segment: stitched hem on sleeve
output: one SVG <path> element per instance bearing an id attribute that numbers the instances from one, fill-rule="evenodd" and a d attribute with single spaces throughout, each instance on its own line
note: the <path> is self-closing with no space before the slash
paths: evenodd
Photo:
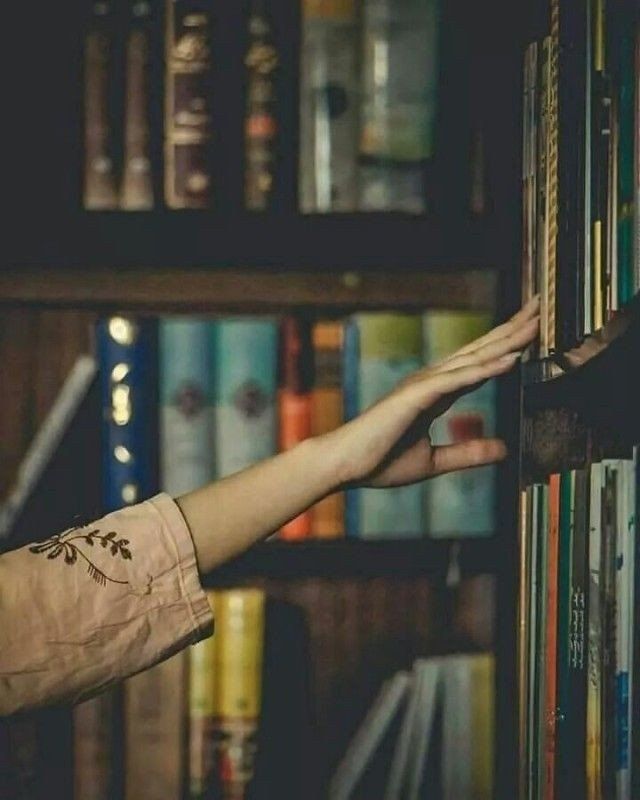
<path id="1" fill-rule="evenodd" d="M 211 635 L 213 628 L 213 614 L 209 602 L 200 582 L 194 546 L 190 532 L 181 511 L 173 499 L 165 493 L 160 493 L 148 501 L 161 516 L 164 523 L 163 527 L 175 547 L 181 588 L 191 618 L 194 634 L 194 642 Z"/>

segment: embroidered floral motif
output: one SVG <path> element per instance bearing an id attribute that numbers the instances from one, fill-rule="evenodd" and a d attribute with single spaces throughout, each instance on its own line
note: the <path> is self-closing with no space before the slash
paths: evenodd
<path id="1" fill-rule="evenodd" d="M 73 527 L 29 548 L 30 552 L 37 554 L 46 553 L 48 559 L 55 559 L 63 555 L 65 564 L 72 565 L 78 562 L 78 558 L 86 562 L 88 574 L 98 585 L 106 586 L 107 582 L 119 584 L 128 584 L 128 581 L 118 580 L 104 573 L 86 553 L 82 545 L 93 548 L 97 544 L 108 550 L 111 557 L 132 560 L 132 553 L 128 548 L 129 540 L 122 538 L 118 540 L 116 531 L 102 533 L 99 529 L 87 530 L 82 527 Z"/>

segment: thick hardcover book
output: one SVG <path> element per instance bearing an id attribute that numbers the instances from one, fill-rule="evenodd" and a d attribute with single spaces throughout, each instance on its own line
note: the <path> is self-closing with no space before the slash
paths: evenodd
<path id="1" fill-rule="evenodd" d="M 90 0 L 88 28 L 84 40 L 84 178 L 83 201 L 85 209 L 97 210 L 114 209 L 118 204 L 116 168 L 116 138 L 114 125 L 115 115 L 115 94 L 114 90 L 116 54 L 114 1 Z"/>
<path id="2" fill-rule="evenodd" d="M 214 635 L 194 645 L 188 651 L 188 777 L 188 792 L 189 800 L 203 800 L 208 797 L 215 784 L 214 776 L 215 760 L 214 726 L 216 713 L 216 669 L 215 664 L 218 636 Z M 208 592 L 207 597 L 215 614 L 215 592 Z"/>
<path id="3" fill-rule="evenodd" d="M 157 356 L 156 325 L 154 321 L 121 316 L 111 316 L 100 321 L 97 328 L 97 342 L 103 412 L 103 437 L 102 458 L 104 511 L 111 511 L 126 505 L 134 504 L 153 495 L 158 490 L 157 449 Z"/>
<path id="4" fill-rule="evenodd" d="M 358 416 L 360 406 L 359 395 L 359 371 L 360 351 L 359 330 L 356 320 L 352 318 L 346 321 L 344 329 L 343 352 L 343 409 L 345 422 Z M 360 489 L 347 489 L 345 493 L 345 535 L 352 537 L 358 536 L 360 509 L 359 497 Z"/>
<path id="5" fill-rule="evenodd" d="M 316 436 L 325 434 L 339 427 L 343 421 L 342 356 L 343 328 L 342 322 L 319 322 L 314 326 L 313 335 L 315 378 L 312 396 L 312 434 Z M 344 534 L 344 493 L 333 493 L 315 505 L 312 510 L 312 534 L 319 538 L 334 538 Z"/>
<path id="6" fill-rule="evenodd" d="M 145 210 L 154 207 L 154 177 L 152 173 L 150 69 L 153 3 L 131 0 L 128 10 L 128 23 L 126 36 L 124 118 L 123 130 L 124 134 L 123 166 L 120 199 L 121 208 L 129 210 Z"/>
<path id="7" fill-rule="evenodd" d="M 131 678 L 124 684 L 125 793 L 126 800 L 179 800 L 183 797 L 182 784 L 184 771 L 186 654 L 182 652 L 158 665 Z"/>
<path id="8" fill-rule="evenodd" d="M 225 477 L 275 454 L 277 443 L 277 414 L 276 391 L 278 341 L 278 328 L 276 322 L 266 319 L 246 318 L 222 320 L 212 324 L 214 377 L 216 477 Z"/>
<path id="9" fill-rule="evenodd" d="M 246 80 L 245 157 L 245 207 L 254 211 L 264 211 L 271 207 L 275 185 L 276 156 L 275 145 L 278 128 L 276 86 L 276 73 L 279 59 L 273 33 L 270 4 L 264 0 L 251 0 L 248 22 L 249 44 L 245 58 Z"/>
<path id="10" fill-rule="evenodd" d="M 214 473 L 214 442 L 213 371 L 211 325 L 208 321 L 191 317 L 168 317 L 160 320 L 159 329 L 160 423 L 160 469 L 162 489 L 174 497 L 197 488 L 212 480 Z"/>
<path id="11" fill-rule="evenodd" d="M 357 4 L 352 0 L 304 0 L 302 8 L 300 96 L 300 147 L 299 186 L 300 208 L 304 212 L 354 211 L 357 205 L 357 175 L 356 164 L 358 125 L 358 71 L 359 40 Z"/>
<path id="12" fill-rule="evenodd" d="M 495 467 L 487 466 L 438 476 L 424 484 L 428 534 L 435 537 L 490 535 L 495 527 Z M 472 392 L 461 397 L 431 425 L 431 439 L 435 445 L 444 445 L 495 435 L 495 386 L 490 382 Z M 424 313 L 423 321 L 425 363 L 433 363 L 450 355 L 461 347 L 486 333 L 491 328 L 491 316 L 485 313 L 435 310 Z"/>
<path id="13" fill-rule="evenodd" d="M 358 181 L 359 187 L 359 208 L 363 210 L 421 212 L 426 211 L 428 187 L 426 178 L 435 149 L 435 126 L 439 71 L 439 0 L 409 0 L 401 4 L 390 3 L 385 0 L 365 0 L 362 11 L 363 51 Z M 380 52 L 385 52 L 385 70 L 380 70 Z"/>
<path id="14" fill-rule="evenodd" d="M 171 208 L 208 208 L 212 199 L 212 174 L 211 143 L 212 112 L 211 47 L 212 5 L 204 0 L 166 0 L 165 146 L 165 202 Z"/>
<path id="15" fill-rule="evenodd" d="M 262 702 L 262 673 L 265 619 L 265 595 L 259 589 L 235 589 L 218 593 L 215 602 L 216 609 L 217 641 L 215 668 L 216 672 L 217 712 L 215 724 L 217 774 L 222 797 L 232 799 L 245 797 L 251 786 L 256 762 L 256 749 Z"/>
<path id="16" fill-rule="evenodd" d="M 360 313 L 355 317 L 359 332 L 358 395 L 359 412 L 364 411 L 397 386 L 398 382 L 421 367 L 423 363 L 422 342 L 422 323 L 419 315 L 375 313 Z M 422 536 L 425 530 L 423 488 L 419 485 L 380 489 L 360 489 L 359 494 L 359 526 L 358 535 L 363 538 L 401 538 Z"/>
<path id="17" fill-rule="evenodd" d="M 279 445 L 280 451 L 286 451 L 311 436 L 312 420 L 313 351 L 311 325 L 310 321 L 301 317 L 288 316 L 282 320 L 280 331 L 281 337 L 281 351 L 280 365 L 281 377 L 278 395 Z M 283 526 L 280 532 L 280 538 L 287 540 L 300 540 L 310 536 L 312 527 L 312 513 L 310 509 L 303 512 Z"/>

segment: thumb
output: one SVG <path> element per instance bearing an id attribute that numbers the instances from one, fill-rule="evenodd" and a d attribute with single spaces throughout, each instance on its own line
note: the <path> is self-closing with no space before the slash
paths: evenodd
<path id="1" fill-rule="evenodd" d="M 504 459 L 508 453 L 504 440 L 493 438 L 485 439 L 471 439 L 464 442 L 448 445 L 433 447 L 433 472 L 434 476 L 458 470 L 495 463 Z"/>

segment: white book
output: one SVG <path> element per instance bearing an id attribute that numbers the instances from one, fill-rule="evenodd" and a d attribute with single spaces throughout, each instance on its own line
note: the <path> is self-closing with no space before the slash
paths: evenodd
<path id="1" fill-rule="evenodd" d="M 18 516 L 28 501 L 31 494 L 52 458 L 88 392 L 97 374 L 96 360 L 87 354 L 78 358 L 66 379 L 52 407 L 31 443 L 19 468 L 15 482 L 0 510 L 0 539 L 9 535 Z"/>
<path id="2" fill-rule="evenodd" d="M 416 662 L 414 666 L 411 686 L 404 713 L 402 724 L 395 747 L 385 792 L 384 800 L 402 800 L 402 790 L 406 781 L 407 766 L 409 758 L 410 749 L 415 730 L 420 724 L 420 712 L 421 708 L 419 687 L 420 675 Z"/>
<path id="3" fill-rule="evenodd" d="M 364 773 L 366 768 L 405 699 L 412 679 L 408 672 L 399 672 L 383 684 L 372 706 L 351 741 L 330 782 L 328 800 L 348 800 Z"/>
<path id="4" fill-rule="evenodd" d="M 448 669 L 440 659 L 423 659 L 416 662 L 419 702 L 418 720 L 419 724 L 415 726 L 410 749 L 410 756 L 408 766 L 408 790 L 406 794 L 399 796 L 399 800 L 418 800 L 421 796 L 421 790 L 438 698 L 441 675 Z"/>

